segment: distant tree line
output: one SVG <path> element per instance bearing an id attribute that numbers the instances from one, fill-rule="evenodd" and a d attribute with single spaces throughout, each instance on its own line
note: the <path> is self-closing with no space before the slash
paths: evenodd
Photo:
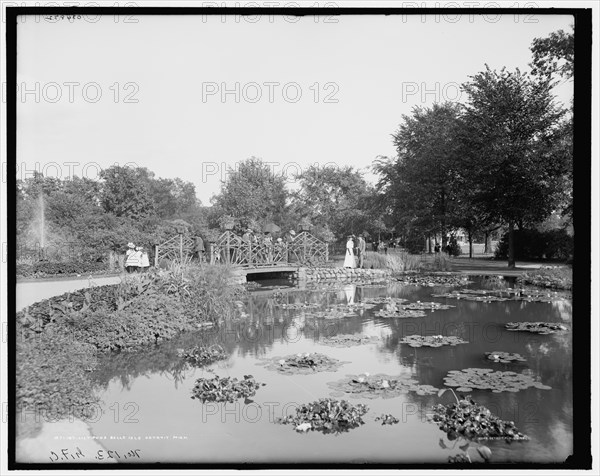
<path id="1" fill-rule="evenodd" d="M 314 165 L 290 178 L 276 173 L 259 158 L 249 157 L 230 173 L 208 207 L 198 201 L 193 183 L 181 180 L 157 178 L 149 169 L 114 166 L 102 171 L 98 180 L 75 177 L 71 180 L 60 180 L 36 174 L 31 178 L 17 181 L 17 231 L 19 245 L 39 242 L 41 194 L 44 204 L 47 241 L 77 242 L 82 259 L 99 259 L 108 251 L 120 251 L 129 240 L 147 246 L 164 241 L 178 231 L 199 235 L 211 242 L 219 235 L 219 225 L 224 216 L 230 216 L 240 234 L 249 227 L 258 232 L 271 221 L 285 230 L 297 229 L 299 223 L 311 223 L 313 234 L 328 241 L 341 241 L 349 234 L 363 233 L 370 239 L 399 238 L 408 249 L 421 252 L 428 236 L 441 237 L 443 247 L 452 231 L 464 230 L 470 243 L 488 237 L 493 230 L 506 230 L 501 256 L 507 257 L 509 266 L 515 263 L 515 229 L 520 237 L 533 235 L 521 232 L 535 227 L 552 216 L 558 228 L 572 226 L 572 109 L 558 106 L 552 91 L 558 80 L 573 80 L 573 34 L 560 31 L 532 43 L 532 72 L 484 69 L 462 85 L 467 101 L 415 108 L 410 115 L 405 115 L 393 137 L 396 157 L 378 157 L 371 169 L 380 176 L 377 185 L 368 184 L 361 170 L 327 160 L 328 166 Z"/>

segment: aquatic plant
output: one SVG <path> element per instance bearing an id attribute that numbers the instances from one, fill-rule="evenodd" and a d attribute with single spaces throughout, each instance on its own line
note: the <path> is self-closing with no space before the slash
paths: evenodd
<path id="1" fill-rule="evenodd" d="M 550 303 L 560 299 L 571 299 L 568 294 L 535 289 L 529 288 L 513 289 L 515 288 L 503 288 L 501 289 L 463 289 L 459 291 L 437 294 L 432 294 L 432 297 L 441 297 L 453 299 L 483 302 L 499 302 L 514 301 L 537 302 L 545 302 Z"/>
<path id="2" fill-rule="evenodd" d="M 244 398 L 246 403 L 251 403 L 250 397 L 255 395 L 257 389 L 267 384 L 256 382 L 252 375 L 244 375 L 243 380 L 238 380 L 237 378 L 227 377 L 222 378 L 215 376 L 212 378 L 203 378 L 197 379 L 193 389 L 191 398 L 200 400 L 202 403 L 207 402 L 228 402 L 233 403 L 236 399 Z"/>
<path id="3" fill-rule="evenodd" d="M 493 371 L 492 369 L 476 368 L 468 368 L 461 370 L 455 370 L 449 371 L 446 377 L 444 377 L 444 384 L 449 387 L 458 387 L 456 391 L 465 392 L 469 392 L 474 389 L 487 390 L 491 390 L 495 393 L 500 393 L 505 391 L 514 392 L 531 387 L 547 390 L 551 388 L 534 379 L 528 374 L 509 371 Z"/>
<path id="4" fill-rule="evenodd" d="M 417 310 L 429 310 L 433 311 L 438 310 L 445 310 L 456 307 L 451 305 L 442 304 L 437 302 L 424 302 L 418 301 L 411 303 L 402 305 L 402 309 Z"/>
<path id="5" fill-rule="evenodd" d="M 229 356 L 221 346 L 213 345 L 209 347 L 203 346 L 195 346 L 189 349 L 178 349 L 178 354 L 182 359 L 191 364 L 198 367 L 201 367 L 209 365 L 217 361 L 227 359 Z"/>
<path id="6" fill-rule="evenodd" d="M 427 287 L 442 286 L 463 286 L 472 282 L 465 276 L 461 274 L 432 274 L 428 275 L 416 274 L 407 274 L 400 276 L 396 276 L 396 279 L 401 283 L 406 285 L 429 286 Z"/>
<path id="7" fill-rule="evenodd" d="M 542 287 L 568 290 L 572 289 L 573 278 L 572 277 L 572 269 L 568 267 L 556 267 L 552 268 L 543 268 L 522 273 L 517 279 L 517 282 L 525 284 L 529 284 Z"/>
<path id="8" fill-rule="evenodd" d="M 507 330 L 512 331 L 523 331 L 545 335 L 548 334 L 553 334 L 559 332 L 563 332 L 568 330 L 568 327 L 562 324 L 546 322 L 521 322 L 517 323 L 513 322 L 508 322 L 505 326 Z"/>
<path id="9" fill-rule="evenodd" d="M 299 310 L 306 309 L 313 309 L 318 308 L 322 305 L 319 303 L 310 303 L 307 302 L 303 303 L 277 303 L 277 306 L 282 308 L 283 309 Z"/>
<path id="10" fill-rule="evenodd" d="M 374 314 L 377 316 L 384 318 L 408 318 L 423 317 L 426 315 L 424 311 L 418 310 L 406 309 L 403 304 L 399 306 L 394 300 L 390 302 L 385 304 L 384 307 Z"/>
<path id="11" fill-rule="evenodd" d="M 344 334 L 342 335 L 337 335 L 325 338 L 320 342 L 324 345 L 332 346 L 337 347 L 347 347 L 359 345 L 368 344 L 380 341 L 380 338 L 376 336 L 370 336 L 354 334 Z"/>
<path id="12" fill-rule="evenodd" d="M 385 304 L 392 303 L 400 304 L 408 301 L 408 299 L 391 297 L 375 297 L 373 298 L 366 298 L 362 299 L 362 303 L 369 304 Z"/>
<path id="13" fill-rule="evenodd" d="M 375 421 L 381 421 L 381 425 L 390 425 L 399 423 L 400 420 L 390 414 L 382 414 L 381 416 L 375 417 Z"/>
<path id="14" fill-rule="evenodd" d="M 517 353 L 511 353 L 499 351 L 493 351 L 491 352 L 485 352 L 488 359 L 494 362 L 506 363 L 517 362 L 526 362 L 526 359 Z"/>
<path id="15" fill-rule="evenodd" d="M 294 355 L 290 355 L 285 357 L 275 357 L 267 360 L 263 363 L 259 362 L 258 365 L 265 365 L 268 370 L 272 370 L 291 375 L 296 374 L 311 374 L 316 372 L 329 371 L 336 371 L 343 365 L 350 362 L 343 362 L 319 353 L 299 353 Z"/>
<path id="16" fill-rule="evenodd" d="M 454 346 L 458 344 L 465 344 L 469 342 L 463 340 L 458 337 L 454 336 L 445 336 L 439 335 L 431 336 L 413 335 L 405 336 L 400 342 L 416 348 L 425 346 L 430 347 L 440 347 L 446 345 Z"/>
<path id="17" fill-rule="evenodd" d="M 433 414 L 429 415 L 429 419 L 437 424 L 440 429 L 446 433 L 449 440 L 456 440 L 459 436 L 471 441 L 495 439 L 504 439 L 508 442 L 529 440 L 527 436 L 519 432 L 513 421 L 505 421 L 492 414 L 490 410 L 481 405 L 477 405 L 473 400 L 464 398 L 448 405 L 438 404 L 433 407 Z"/>
<path id="18" fill-rule="evenodd" d="M 420 385 L 416 380 L 403 376 L 399 376 L 395 377 L 383 374 L 370 375 L 366 373 L 359 375 L 349 375 L 345 378 L 334 382 L 328 382 L 327 385 L 337 393 L 342 392 L 346 394 L 350 394 L 350 398 L 367 398 L 372 399 L 380 397 L 385 398 L 393 398 L 412 391 L 419 395 L 431 395 L 437 393 L 439 389 L 430 385 Z"/>
<path id="19" fill-rule="evenodd" d="M 314 431 L 318 431 L 324 434 L 332 434 L 347 432 L 364 424 L 362 416 L 368 412 L 368 407 L 363 404 L 354 405 L 344 400 L 338 400 L 327 398 L 323 398 L 310 403 L 300 405 L 296 410 L 296 415 L 289 415 L 285 417 L 278 417 L 275 421 L 280 424 L 289 424 L 294 425 L 294 429 L 299 432 Z"/>

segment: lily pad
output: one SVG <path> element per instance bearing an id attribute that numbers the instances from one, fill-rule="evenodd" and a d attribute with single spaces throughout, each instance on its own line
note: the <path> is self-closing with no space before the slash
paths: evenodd
<path id="1" fill-rule="evenodd" d="M 395 277 L 399 282 L 406 285 L 412 285 L 433 287 L 434 286 L 463 286 L 472 282 L 465 276 L 459 274 L 437 275 L 431 275 L 411 274 Z"/>
<path id="2" fill-rule="evenodd" d="M 390 425 L 399 423 L 400 421 L 399 419 L 390 414 L 383 414 L 375 418 L 375 421 L 381 421 L 381 425 Z"/>
<path id="3" fill-rule="evenodd" d="M 420 310 L 433 310 L 431 311 L 440 310 L 446 310 L 457 306 L 448 305 L 435 302 L 424 302 L 418 301 L 410 304 L 402 305 L 403 309 Z"/>
<path id="4" fill-rule="evenodd" d="M 197 380 L 192 392 L 191 398 L 200 400 L 202 403 L 207 402 L 228 402 L 232 403 L 236 400 L 242 398 L 247 398 L 255 395 L 257 389 L 266 384 L 256 382 L 252 375 L 245 375 L 242 381 L 235 378 L 229 377 L 219 378 L 217 375 L 212 378 L 201 378 Z"/>
<path id="5" fill-rule="evenodd" d="M 400 340 L 400 343 L 405 343 L 412 347 L 420 347 L 424 346 L 435 347 L 440 347 L 445 345 L 454 346 L 460 344 L 465 344 L 469 342 L 463 340 L 458 337 L 454 336 L 443 336 L 439 335 L 431 336 L 412 335 L 406 336 Z"/>
<path id="6" fill-rule="evenodd" d="M 321 304 L 317 303 L 309 303 L 305 302 L 305 303 L 280 303 L 276 304 L 283 309 L 299 310 L 308 309 L 313 309 L 321 307 Z"/>
<path id="7" fill-rule="evenodd" d="M 568 331 L 569 328 L 563 324 L 547 322 L 521 322 L 517 323 L 513 322 L 508 322 L 505 326 L 507 330 L 512 331 L 523 331 L 535 333 L 540 334 L 550 334 L 559 333 L 563 332 Z"/>
<path id="8" fill-rule="evenodd" d="M 363 404 L 354 405 L 344 400 L 336 400 L 327 398 L 323 398 L 310 403 L 300 405 L 296 410 L 296 415 L 289 415 L 285 417 L 277 417 L 276 423 L 293 425 L 296 431 L 318 431 L 325 434 L 333 434 L 345 432 L 358 427 L 365 423 L 361 417 L 368 411 L 368 407 Z"/>
<path id="9" fill-rule="evenodd" d="M 371 304 L 388 304 L 393 302 L 397 304 L 400 304 L 409 300 L 407 299 L 402 298 L 384 297 L 376 297 L 374 298 L 365 298 L 361 301 L 364 303 Z"/>
<path id="10" fill-rule="evenodd" d="M 493 351 L 491 352 L 485 352 L 488 359 L 494 362 L 506 363 L 517 362 L 526 362 L 526 359 L 518 353 L 511 353 L 499 351 Z"/>
<path id="11" fill-rule="evenodd" d="M 187 362 L 197 367 L 201 367 L 209 365 L 217 361 L 226 359 L 230 356 L 218 345 L 214 345 L 209 347 L 202 346 L 198 346 L 188 349 L 178 349 L 178 355 Z"/>
<path id="12" fill-rule="evenodd" d="M 333 391 L 341 391 L 347 394 L 352 398 L 393 398 L 411 391 L 421 395 L 432 395 L 437 393 L 439 389 L 430 385 L 419 385 L 419 382 L 409 377 L 401 376 L 391 376 L 382 374 L 371 375 L 367 374 L 349 375 L 345 378 L 334 382 L 328 382 L 327 384 Z"/>
<path id="13" fill-rule="evenodd" d="M 470 391 L 474 388 L 484 390 L 491 390 L 495 393 L 507 391 L 515 392 L 521 390 L 531 387 L 547 389 L 551 388 L 545 386 L 541 387 L 541 383 L 536 381 L 529 373 L 523 373 L 495 371 L 488 369 L 468 368 L 459 372 L 448 373 L 444 380 L 445 385 L 453 387 L 459 386 L 458 391 Z"/>
<path id="14" fill-rule="evenodd" d="M 289 375 L 300 374 L 311 374 L 316 372 L 329 371 L 336 371 L 343 365 L 350 362 L 343 362 L 319 353 L 298 353 L 300 354 L 289 355 L 285 357 L 274 357 L 263 362 L 259 362 L 258 365 L 265 365 L 265 369 L 272 370 Z"/>
<path id="15" fill-rule="evenodd" d="M 322 344 L 335 347 L 348 347 L 352 346 L 368 344 L 380 341 L 380 337 L 354 334 L 344 334 L 342 335 L 337 335 L 325 338 L 321 342 Z"/>
<path id="16" fill-rule="evenodd" d="M 459 436 L 472 441 L 503 438 L 506 442 L 528 440 L 527 436 L 519 432 L 513 421 L 505 421 L 492 414 L 486 407 L 476 404 L 473 400 L 464 399 L 447 405 L 438 404 L 433 407 L 433 413 L 430 417 L 451 440 Z"/>

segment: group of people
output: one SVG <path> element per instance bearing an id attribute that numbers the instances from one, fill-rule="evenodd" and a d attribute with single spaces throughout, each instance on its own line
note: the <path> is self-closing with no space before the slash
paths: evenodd
<path id="1" fill-rule="evenodd" d="M 355 235 L 349 235 L 346 245 L 346 252 L 343 267 L 346 268 L 364 268 L 364 260 L 366 253 L 366 242 L 363 235 L 359 234 L 357 238 Z"/>
<path id="2" fill-rule="evenodd" d="M 136 246 L 131 242 L 127 244 L 128 248 L 125 254 L 125 268 L 128 273 L 141 272 L 145 272 L 150 267 L 148 252 L 141 246 Z"/>

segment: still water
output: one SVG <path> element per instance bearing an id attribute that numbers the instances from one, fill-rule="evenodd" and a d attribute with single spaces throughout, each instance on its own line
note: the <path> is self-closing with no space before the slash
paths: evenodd
<path id="1" fill-rule="evenodd" d="M 485 442 L 492 451 L 492 462 L 563 462 L 572 451 L 572 334 L 541 335 L 506 331 L 503 324 L 518 321 L 547 321 L 571 324 L 571 300 L 560 298 L 548 303 L 515 301 L 487 303 L 434 297 L 430 294 L 449 292 L 454 288 L 406 286 L 393 283 L 379 287 L 361 287 L 353 284 L 315 290 L 262 288 L 252 292 L 243 307 L 243 317 L 218 330 L 194 333 L 135 353 L 110 355 L 100 361 L 95 375 L 103 414 L 90 423 L 94 435 L 99 436 L 106 449 L 122 453 L 139 448 L 140 462 L 253 463 L 365 462 L 394 463 L 446 463 L 448 456 L 461 452 L 456 448 L 443 448 L 440 439 L 451 446 L 444 433 L 426 418 L 434 404 L 454 402 L 452 394 L 420 396 L 413 392 L 390 399 L 341 398 L 368 405 L 369 411 L 363 418 L 365 425 L 338 435 L 294 432 L 293 426 L 274 423 L 275 418 L 294 413 L 295 406 L 330 396 L 329 382 L 340 380 L 347 374 L 376 373 L 407 376 L 442 389 L 446 372 L 473 367 L 529 372 L 552 390 L 529 388 L 516 393 L 474 389 L 471 398 L 505 420 L 511 420 L 531 440 L 507 444 L 502 440 Z M 404 297 L 410 301 L 435 301 L 457 306 L 448 310 L 428 311 L 425 318 L 387 319 L 374 316 L 380 305 L 343 319 L 320 319 L 307 316 L 307 310 L 282 308 L 281 303 L 319 303 L 323 308 L 338 303 L 349 303 L 380 296 Z M 249 373 L 266 385 L 258 390 L 251 403 L 202 403 L 190 397 L 196 379 L 215 375 L 241 378 Z M 303 352 L 319 352 L 346 362 L 338 371 L 288 376 L 267 369 L 260 364 L 266 359 Z M 177 357 L 177 349 L 200 345 L 221 345 L 231 357 L 210 367 L 215 373 L 189 367 Z M 403 336 L 410 335 L 456 335 L 470 342 L 464 345 L 414 348 L 398 342 Z M 340 348 L 323 345 L 323 338 L 338 334 L 362 334 L 381 338 L 372 344 Z M 519 352 L 528 362 L 507 365 L 486 360 L 485 351 Z M 476 277 L 469 288 L 495 288 L 506 285 Z M 383 426 L 374 418 L 386 412 L 400 419 L 400 424 Z"/>

